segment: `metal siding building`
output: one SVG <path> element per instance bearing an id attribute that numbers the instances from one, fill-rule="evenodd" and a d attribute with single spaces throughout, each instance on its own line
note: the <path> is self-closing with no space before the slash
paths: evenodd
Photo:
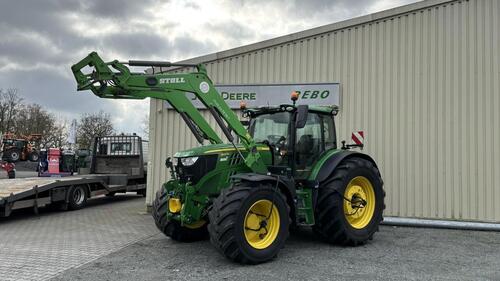
<path id="1" fill-rule="evenodd" d="M 341 111 L 336 119 L 338 139 L 348 139 L 352 130 L 363 129 L 366 135 L 366 151 L 378 162 L 385 183 L 386 197 L 386 216 L 500 222 L 500 63 L 500 1 L 490 0 L 448 1 L 429 0 L 281 37 L 226 51 L 192 59 L 186 62 L 205 62 L 214 84 L 339 82 L 341 89 Z M 151 100 L 150 130 L 151 138 L 147 202 L 151 204 L 155 192 L 169 177 L 164 164 L 165 157 L 198 144 L 177 113 L 165 109 L 161 100 Z M 211 124 L 216 127 L 208 112 L 204 111 Z"/>

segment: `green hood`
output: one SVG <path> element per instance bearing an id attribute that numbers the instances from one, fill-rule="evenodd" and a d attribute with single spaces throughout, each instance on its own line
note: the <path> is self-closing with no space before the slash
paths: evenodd
<path id="1" fill-rule="evenodd" d="M 174 157 L 188 157 L 206 155 L 213 154 L 217 154 L 232 153 L 236 151 L 232 144 L 209 144 L 211 145 L 206 145 L 193 148 L 175 153 Z M 269 151 L 269 147 L 263 144 L 259 144 L 257 147 L 258 151 Z M 247 150 L 240 144 L 235 145 L 243 151 Z"/>

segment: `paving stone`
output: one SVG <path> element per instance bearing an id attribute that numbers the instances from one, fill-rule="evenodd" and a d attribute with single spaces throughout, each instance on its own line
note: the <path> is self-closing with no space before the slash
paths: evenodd
<path id="1" fill-rule="evenodd" d="M 99 198 L 89 201 L 89 206 L 83 210 L 64 212 L 43 212 L 38 216 L 31 214 L 16 215 L 0 220 L 0 280 L 4 281 L 41 280 L 47 280 L 68 269 L 80 266 L 120 249 L 130 244 L 147 238 L 158 233 L 150 214 L 144 214 L 144 198 L 134 196 L 124 195 L 113 198 Z"/>

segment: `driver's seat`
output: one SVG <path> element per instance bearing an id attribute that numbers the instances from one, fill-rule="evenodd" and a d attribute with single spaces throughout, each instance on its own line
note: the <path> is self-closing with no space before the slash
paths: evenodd
<path id="1" fill-rule="evenodd" d="M 313 154 L 314 143 L 312 135 L 306 134 L 308 135 L 302 135 L 297 143 L 296 152 L 296 156 L 297 154 L 296 160 L 297 168 L 302 169 L 303 169 L 307 166 L 308 162 L 313 159 L 309 159 Z"/>

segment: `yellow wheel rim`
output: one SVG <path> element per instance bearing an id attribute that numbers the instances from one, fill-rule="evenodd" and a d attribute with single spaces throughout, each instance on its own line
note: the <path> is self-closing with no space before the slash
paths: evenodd
<path id="1" fill-rule="evenodd" d="M 200 228 L 206 224 L 206 221 L 205 220 L 201 220 L 194 223 L 190 224 L 185 224 L 184 227 L 191 229 L 195 229 Z"/>
<path id="2" fill-rule="evenodd" d="M 246 240 L 251 247 L 258 249 L 264 249 L 270 246 L 275 241 L 280 229 L 280 219 L 278 210 L 275 204 L 274 206 L 271 201 L 264 199 L 256 202 L 250 207 L 246 214 L 244 221 L 244 232 Z M 272 211 L 270 210 L 272 205 Z"/>
<path id="3" fill-rule="evenodd" d="M 366 178 L 362 176 L 359 176 L 352 179 L 347 186 L 344 193 L 343 208 L 345 217 L 350 226 L 356 229 L 361 229 L 367 226 L 371 221 L 373 217 L 375 209 L 375 193 L 371 182 Z"/>

